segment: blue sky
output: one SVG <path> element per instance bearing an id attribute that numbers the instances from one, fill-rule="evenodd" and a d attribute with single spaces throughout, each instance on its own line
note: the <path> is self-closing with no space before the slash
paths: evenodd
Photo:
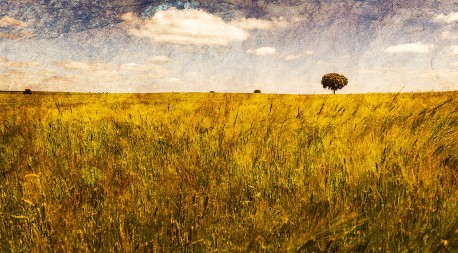
<path id="1" fill-rule="evenodd" d="M 384 5 L 374 1 L 319 1 L 319 5 L 297 0 L 295 4 L 275 4 L 268 1 L 251 1 L 249 5 L 242 1 L 233 0 L 230 8 L 222 3 L 211 8 L 197 1 L 188 2 L 170 1 L 134 9 L 115 9 L 114 5 L 101 5 L 96 13 L 88 8 L 49 12 L 50 8 L 65 8 L 42 4 L 24 9 L 20 4 L 0 3 L 0 90 L 21 90 L 28 88 L 35 90 L 101 92 L 204 92 L 211 90 L 225 92 L 251 92 L 256 88 L 268 93 L 330 93 L 320 86 L 321 76 L 329 72 L 338 72 L 348 77 L 350 83 L 340 93 L 416 91 L 445 91 L 458 89 L 458 8 L 452 0 L 412 5 L 410 1 L 400 1 L 395 5 Z M 80 7 L 88 3 L 79 1 Z"/>

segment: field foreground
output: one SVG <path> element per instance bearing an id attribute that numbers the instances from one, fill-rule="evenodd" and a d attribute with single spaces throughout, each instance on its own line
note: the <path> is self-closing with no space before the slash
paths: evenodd
<path id="1" fill-rule="evenodd" d="M 0 94 L 0 252 L 314 252 L 357 251 L 380 252 L 458 252 L 458 92 L 443 93 L 343 95 L 323 95 L 307 96 L 251 94 L 98 94 Z"/>

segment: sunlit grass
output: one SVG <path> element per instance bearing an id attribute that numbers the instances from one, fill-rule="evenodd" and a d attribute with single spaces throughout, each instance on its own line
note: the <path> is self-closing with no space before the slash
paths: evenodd
<path id="1" fill-rule="evenodd" d="M 211 252 L 368 251 L 397 252 L 401 251 L 430 252 L 442 248 L 454 251 L 458 246 L 458 92 L 443 93 L 340 95 L 321 95 L 309 96 L 253 94 L 37 94 L 0 94 L 0 252 Z"/>

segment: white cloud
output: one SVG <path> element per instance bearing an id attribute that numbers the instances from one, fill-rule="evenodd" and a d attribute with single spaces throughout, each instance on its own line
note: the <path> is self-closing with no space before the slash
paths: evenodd
<path id="1" fill-rule="evenodd" d="M 173 77 L 169 78 L 165 81 L 172 83 L 177 83 L 181 81 L 181 79 Z"/>
<path id="2" fill-rule="evenodd" d="M 301 57 L 298 55 L 288 55 L 285 57 L 285 61 L 291 61 L 299 59 Z"/>
<path id="3" fill-rule="evenodd" d="M 449 31 L 444 31 L 443 33 L 442 31 L 441 38 L 445 40 L 450 40 L 457 39 L 458 37 L 458 36 L 453 33 Z"/>
<path id="4" fill-rule="evenodd" d="M 250 49 L 246 51 L 248 54 L 252 54 L 260 56 L 274 55 L 278 52 L 277 51 L 275 48 L 271 47 L 259 47 L 261 48 L 254 49 Z"/>
<path id="5" fill-rule="evenodd" d="M 303 57 L 304 56 L 311 56 L 315 54 L 315 51 L 311 50 L 308 50 L 300 54 L 292 54 L 288 55 L 283 59 L 286 61 L 291 61 L 299 59 Z"/>
<path id="6" fill-rule="evenodd" d="M 436 16 L 434 20 L 437 22 L 441 22 L 448 23 L 458 22 L 458 12 L 452 12 L 447 15 L 443 14 Z"/>
<path id="7" fill-rule="evenodd" d="M 157 12 L 151 19 L 142 20 L 131 13 L 123 14 L 121 18 L 126 22 L 129 34 L 142 38 L 149 38 L 158 43 L 169 43 L 189 45 L 210 45 L 227 46 L 230 42 L 243 41 L 247 39 L 249 35 L 246 31 L 234 25 L 227 23 L 219 17 L 213 15 L 201 10 L 183 10 L 169 9 L 171 10 Z"/>
<path id="8" fill-rule="evenodd" d="M 167 63 L 171 61 L 172 59 L 167 56 L 161 55 L 157 56 L 154 56 L 149 58 L 148 60 L 153 63 Z"/>
<path id="9" fill-rule="evenodd" d="M 129 12 L 127 13 L 125 13 L 121 15 L 121 19 L 127 23 L 130 24 L 135 24 L 140 22 L 140 21 L 139 17 L 134 14 L 135 13 Z"/>
<path id="10" fill-rule="evenodd" d="M 458 55 L 458 45 L 453 45 L 455 46 L 450 46 L 449 48 L 451 56 L 452 55 Z"/>
<path id="11" fill-rule="evenodd" d="M 66 62 L 59 62 L 58 65 L 68 70 L 90 71 L 98 72 L 99 71 L 109 71 L 114 69 L 114 66 L 110 64 L 106 63 L 92 62 L 81 62 L 70 61 Z"/>
<path id="12" fill-rule="evenodd" d="M 0 90 L 23 90 L 27 88 L 34 90 L 44 90 L 40 85 L 41 84 L 47 85 L 48 84 L 44 81 L 58 74 L 52 70 L 47 69 L 42 67 L 42 65 L 37 65 L 39 66 L 32 67 L 26 70 L 18 69 L 5 69 L 0 77 Z"/>
<path id="13" fill-rule="evenodd" d="M 192 71 L 190 72 L 186 72 L 185 75 L 188 76 L 196 76 L 200 74 L 200 73 L 196 71 Z"/>
<path id="14" fill-rule="evenodd" d="M 432 44 L 425 44 L 421 42 L 417 42 L 415 43 L 411 43 L 395 45 L 389 47 L 384 50 L 385 52 L 390 53 L 429 53 L 433 48 L 434 50 L 434 45 Z"/>
<path id="15" fill-rule="evenodd" d="M 121 91 L 126 92 L 149 91 L 153 87 L 159 89 L 163 88 L 162 84 L 169 83 L 168 79 L 171 73 L 169 69 L 161 65 L 148 62 L 144 63 L 140 63 L 128 61 L 124 63 L 96 62 L 62 61 L 64 62 L 55 62 L 46 68 L 56 70 L 58 78 L 48 75 L 52 79 L 46 80 L 39 78 L 41 74 L 34 73 L 39 81 L 36 85 L 47 85 L 46 90 L 54 90 L 87 91 Z"/>
<path id="16" fill-rule="evenodd" d="M 458 62 L 452 62 L 454 63 L 450 63 L 450 66 L 454 67 L 458 67 Z"/>
<path id="17" fill-rule="evenodd" d="M 134 62 L 119 64 L 108 63 L 96 62 L 82 62 L 68 61 L 66 62 L 59 62 L 58 65 L 66 70 L 73 71 L 78 71 L 86 75 L 94 75 L 96 76 L 101 74 L 118 73 L 124 74 L 133 73 L 165 73 L 168 71 L 162 66 L 157 64 L 151 63 L 144 64 L 132 63 Z"/>
<path id="18" fill-rule="evenodd" d="M 24 22 L 8 16 L 2 16 L 4 17 L 0 18 L 0 27 L 24 27 L 28 26 L 27 23 Z"/>
<path id="19" fill-rule="evenodd" d="M 252 30 L 256 29 L 263 30 L 269 30 L 279 28 L 284 28 L 288 26 L 288 22 L 282 17 L 271 20 L 269 20 L 250 18 L 244 18 L 232 21 L 231 24 L 246 30 Z"/>

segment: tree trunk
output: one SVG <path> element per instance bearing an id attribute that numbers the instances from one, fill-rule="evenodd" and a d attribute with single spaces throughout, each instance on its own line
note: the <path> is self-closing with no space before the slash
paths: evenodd
<path id="1" fill-rule="evenodd" d="M 333 94 L 335 94 L 336 90 L 333 90 Z"/>

